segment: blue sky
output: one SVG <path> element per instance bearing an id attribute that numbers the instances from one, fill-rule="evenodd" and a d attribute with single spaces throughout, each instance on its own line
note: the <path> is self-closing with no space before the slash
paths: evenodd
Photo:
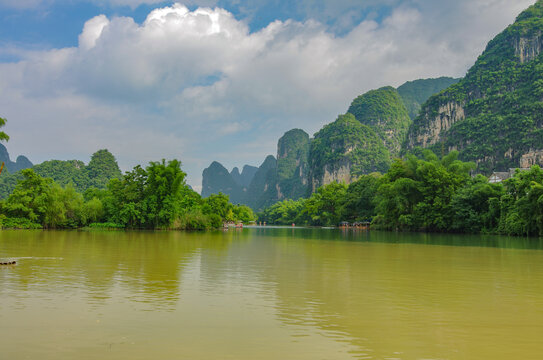
<path id="1" fill-rule="evenodd" d="M 95 150 L 106 148 L 113 152 L 124 171 L 139 163 L 166 158 L 181 158 L 190 184 L 199 188 L 202 170 L 216 159 L 229 168 L 246 164 L 259 166 L 267 154 L 274 154 L 277 140 L 285 131 L 299 127 L 312 134 L 344 112 L 354 97 L 373 88 L 388 85 L 397 86 L 412 79 L 445 76 L 462 76 L 483 50 L 489 40 L 514 20 L 521 10 L 536 2 L 532 0 L 334 0 L 265 1 L 261 0 L 192 0 L 176 3 L 151 0 L 0 0 L 0 116 L 9 118 L 6 130 L 12 138 L 7 145 L 11 155 L 25 154 L 35 163 L 50 159 L 80 159 L 86 161 Z"/>

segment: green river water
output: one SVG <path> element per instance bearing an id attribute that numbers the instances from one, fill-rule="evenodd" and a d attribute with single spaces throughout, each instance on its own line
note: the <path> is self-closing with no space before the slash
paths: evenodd
<path id="1" fill-rule="evenodd" d="M 539 359 L 543 358 L 543 241 L 536 239 L 347 231 L 323 229 L 274 228 L 269 227 L 202 233 L 165 232 L 0 231 L 0 258 L 17 259 L 17 266 L 0 266 L 0 359 L 207 359 Z"/>

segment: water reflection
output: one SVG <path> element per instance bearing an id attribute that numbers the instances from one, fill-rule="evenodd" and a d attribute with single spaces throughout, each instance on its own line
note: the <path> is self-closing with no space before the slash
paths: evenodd
<path id="1" fill-rule="evenodd" d="M 19 323 L 21 327 L 0 339 L 0 348 L 15 352 L 21 343 L 47 359 L 82 357 L 81 349 L 91 349 L 93 354 L 111 355 L 112 343 L 120 349 L 115 358 L 170 357 L 181 354 L 188 358 L 270 358 L 308 359 L 387 358 L 532 358 L 543 350 L 538 339 L 543 321 L 543 252 L 525 249 L 543 249 L 540 239 L 422 234 L 409 234 L 293 228 L 257 228 L 240 231 L 196 233 L 172 232 L 108 232 L 0 231 L 0 256 L 20 259 L 17 267 L 0 269 L 0 320 Z M 43 343 L 30 341 L 24 334 L 40 336 L 57 347 L 43 350 Z M 53 332 L 31 320 L 41 318 L 41 324 L 56 324 Z"/>

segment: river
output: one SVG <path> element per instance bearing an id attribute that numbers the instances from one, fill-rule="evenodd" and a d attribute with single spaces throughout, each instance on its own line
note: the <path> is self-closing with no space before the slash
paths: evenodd
<path id="1" fill-rule="evenodd" d="M 211 359 L 532 359 L 543 359 L 543 243 L 540 239 L 426 234 L 405 234 L 326 229 L 280 228 L 267 227 L 213 232 L 29 231 L 0 231 L 0 258 L 17 259 L 18 265 L 0 267 L 0 359 Z"/>

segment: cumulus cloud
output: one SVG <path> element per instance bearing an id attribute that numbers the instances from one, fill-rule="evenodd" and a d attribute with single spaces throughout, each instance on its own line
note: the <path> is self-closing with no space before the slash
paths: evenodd
<path id="1" fill-rule="evenodd" d="M 6 130 L 13 136 L 9 148 L 28 155 L 37 162 L 65 153 L 89 154 L 99 148 L 107 147 L 115 153 L 125 169 L 138 163 L 161 158 L 181 158 L 193 184 L 197 186 L 202 169 L 215 159 L 229 166 L 260 163 L 266 154 L 273 153 L 278 137 L 291 128 L 298 127 L 312 133 L 345 111 L 354 97 L 370 89 L 386 85 L 397 85 L 416 78 L 463 75 L 491 37 L 514 20 L 515 16 L 534 0 L 493 0 L 442 2 L 411 0 L 397 5 L 378 22 L 371 16 L 357 24 L 344 34 L 338 35 L 321 21 L 275 21 L 257 31 L 250 31 L 246 21 L 235 18 L 233 14 L 221 8 L 202 7 L 192 11 L 182 4 L 154 9 L 140 25 L 131 18 L 98 16 L 88 20 L 82 30 L 77 47 L 25 53 L 22 62 L 0 65 L 0 108 L 10 121 Z"/>

